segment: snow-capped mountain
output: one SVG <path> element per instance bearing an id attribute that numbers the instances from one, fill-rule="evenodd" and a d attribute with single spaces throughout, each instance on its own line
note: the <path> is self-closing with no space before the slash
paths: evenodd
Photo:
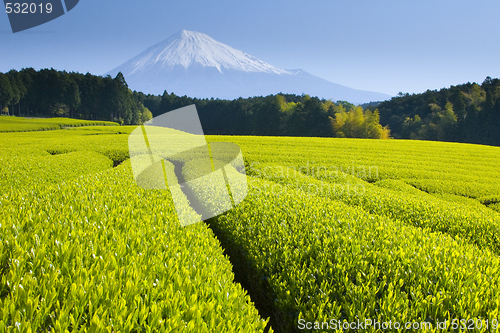
<path id="1" fill-rule="evenodd" d="M 191 97 L 233 99 L 241 97 L 248 97 L 282 93 L 307 94 L 333 100 L 344 100 L 354 103 L 360 103 L 389 99 L 389 95 L 373 92 L 357 90 L 327 81 L 302 70 L 286 70 L 275 67 L 250 55 L 219 42 L 205 34 L 197 32 L 183 30 L 178 33 L 155 45 L 106 74 L 114 76 L 119 72 L 123 73 L 128 84 L 131 89 L 154 94 L 162 94 L 164 90 L 180 95 L 187 95 Z"/>
<path id="2" fill-rule="evenodd" d="M 277 68 L 241 51 L 230 47 L 213 39 L 207 35 L 202 33 L 183 30 L 182 31 L 159 43 L 149 48 L 145 51 L 128 62 L 126 68 L 131 70 L 130 74 L 138 73 L 150 70 L 151 68 L 167 70 L 176 66 L 181 66 L 187 69 L 193 65 L 198 64 L 204 67 L 215 67 L 221 74 L 223 70 L 235 70 L 247 72 L 261 72 L 277 74 L 283 74 L 288 73 L 287 71 Z"/>

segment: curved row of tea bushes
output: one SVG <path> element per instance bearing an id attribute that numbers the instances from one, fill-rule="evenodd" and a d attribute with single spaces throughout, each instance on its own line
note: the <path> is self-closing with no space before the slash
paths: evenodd
<path id="1" fill-rule="evenodd" d="M 22 150 L 16 149 L 0 149 L 0 162 L 2 166 L 0 169 L 0 193 L 12 188 L 16 189 L 34 185 L 51 184 L 55 184 L 75 178 L 82 175 L 99 172 L 113 167 L 113 161 L 107 157 L 99 153 L 92 151 L 76 151 L 65 154 L 51 155 L 44 151 L 33 149 Z"/>
<path id="2" fill-rule="evenodd" d="M 418 195 L 423 195 L 428 194 L 400 180 L 396 179 L 384 179 L 376 182 L 373 184 L 379 187 L 388 189 L 401 192 Z"/>
<path id="3" fill-rule="evenodd" d="M 387 179 L 399 179 L 429 192 L 446 192 L 478 199 L 484 196 L 500 193 L 500 147 L 479 145 L 411 140 L 380 140 L 358 139 L 322 138 L 222 136 L 208 138 L 212 141 L 218 140 L 234 142 L 241 147 L 248 167 L 254 162 L 267 163 L 278 163 L 298 168 L 307 166 L 314 167 L 325 167 L 331 170 L 335 169 L 351 175 L 353 167 L 356 175 L 360 166 L 367 168 L 372 167 L 377 168 L 377 173 L 358 176 L 370 182 Z"/>
<path id="4" fill-rule="evenodd" d="M 390 179 L 386 179 L 375 182 L 377 186 L 395 191 L 402 192 L 415 195 L 431 200 L 434 198 L 442 199 L 441 200 L 458 204 L 468 206 L 474 210 L 478 210 L 484 212 L 488 215 L 491 215 L 491 211 L 486 204 L 481 203 L 479 200 L 454 194 L 446 193 L 447 192 L 440 193 L 434 192 L 429 194 L 418 189 L 400 180 Z"/>
<path id="5" fill-rule="evenodd" d="M 336 177 L 322 174 L 311 177 L 289 168 L 271 164 L 259 164 L 252 167 L 251 173 L 284 185 L 301 189 L 309 193 L 341 201 L 351 206 L 359 207 L 368 212 L 374 214 L 386 216 L 392 219 L 399 220 L 409 225 L 428 229 L 435 232 L 441 232 L 464 239 L 483 248 L 487 248 L 500 254 L 500 215 L 496 212 L 487 208 L 480 210 L 464 204 L 442 200 L 426 193 L 414 193 L 391 190 L 367 183 L 353 176 L 340 174 Z"/>
<path id="6" fill-rule="evenodd" d="M 500 202 L 499 202 L 492 204 L 488 206 L 489 208 L 498 212 L 499 214 L 500 212 Z"/>
<path id="7" fill-rule="evenodd" d="M 77 151 L 91 151 L 102 154 L 110 159 L 116 164 L 120 163 L 129 158 L 129 152 L 127 142 L 128 133 L 133 128 L 124 126 L 91 126 L 87 127 L 79 127 L 66 130 L 61 130 L 41 132 L 17 133 L 0 133 L 0 141 L 2 144 L 1 150 L 7 148 L 11 150 L 15 150 L 20 156 L 27 148 L 43 150 L 53 155 L 59 155 Z M 92 135 L 100 132 L 101 135 Z"/>
<path id="8" fill-rule="evenodd" d="M 20 132 L 39 131 L 56 130 L 62 127 L 96 126 L 94 125 L 107 126 L 118 126 L 118 123 L 106 121 L 93 121 L 76 119 L 66 118 L 40 118 L 32 119 L 19 117 L 0 116 L 0 132 Z"/>
<path id="9" fill-rule="evenodd" d="M 461 318 L 481 318 L 498 319 L 500 307 L 500 258 L 487 250 L 482 250 L 462 240 L 455 240 L 448 236 L 368 213 L 340 202 L 308 194 L 302 190 L 259 179 L 248 177 L 250 189 L 248 197 L 235 208 L 209 221 L 234 262 L 242 267 L 253 298 L 264 304 L 274 312 L 275 330 L 282 332 L 299 331 L 299 320 L 325 322 L 336 320 L 351 322 L 370 320 L 399 322 L 426 321 L 435 325 L 438 320 Z M 213 205 L 214 197 L 201 195 L 198 200 Z"/>
<path id="10" fill-rule="evenodd" d="M 145 190 L 135 185 L 129 161 L 117 167 L 100 173 L 80 177 L 62 184 L 46 186 L 36 186 L 10 191 L 0 196 L 0 331 L 40 332 L 44 331 L 119 332 L 262 332 L 266 325 L 242 288 L 233 282 L 232 267 L 210 229 L 201 222 L 185 228 L 180 227 L 169 190 Z"/>
<path id="11" fill-rule="evenodd" d="M 479 198 L 479 201 L 483 204 L 488 206 L 488 208 L 489 208 L 496 211 L 500 213 L 500 192 L 495 194 L 486 196 Z"/>

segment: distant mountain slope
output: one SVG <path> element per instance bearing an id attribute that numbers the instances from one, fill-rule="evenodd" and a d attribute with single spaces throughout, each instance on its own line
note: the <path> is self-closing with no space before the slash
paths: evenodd
<path id="1" fill-rule="evenodd" d="M 219 42 L 202 33 L 183 30 L 178 33 L 151 47 L 135 57 L 107 73 L 114 77 L 119 71 L 123 73 L 131 89 L 154 94 L 161 94 L 165 90 L 180 95 L 187 95 L 192 97 L 209 98 L 234 99 L 240 97 L 262 96 L 281 92 L 285 93 L 300 94 L 304 93 L 326 99 L 345 100 L 356 104 L 390 99 L 389 95 L 373 92 L 353 89 L 322 79 L 303 70 L 286 70 L 275 67 L 250 55 Z"/>

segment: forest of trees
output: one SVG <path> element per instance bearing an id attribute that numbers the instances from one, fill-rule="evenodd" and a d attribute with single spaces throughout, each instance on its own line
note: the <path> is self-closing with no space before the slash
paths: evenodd
<path id="1" fill-rule="evenodd" d="M 381 123 L 390 127 L 392 136 L 396 138 L 447 141 L 484 144 L 500 146 L 500 80 L 487 77 L 481 85 L 473 82 L 433 91 L 429 90 L 420 94 L 400 94 L 388 101 L 381 102 L 377 105 L 368 106 L 367 109 L 379 108 Z"/>
<path id="2" fill-rule="evenodd" d="M 97 76 L 89 74 L 71 73 L 49 69 L 44 69 L 37 71 L 31 68 L 18 71 L 12 70 L 4 74 L 0 72 L 0 109 L 3 114 L 22 116 L 33 116 L 46 117 L 61 116 L 92 120 L 109 120 L 118 122 L 122 124 L 139 124 L 150 119 L 153 115 L 139 101 L 128 87 L 121 72 L 114 78 Z"/>
<path id="3" fill-rule="evenodd" d="M 168 94 L 166 90 L 162 96 L 147 95 L 136 93 L 138 100 L 142 103 L 156 116 L 175 109 L 192 104 L 196 105 L 205 134 L 224 135 L 300 136 L 331 137 L 369 138 L 385 139 L 389 137 L 389 128 L 380 126 L 378 110 L 366 110 L 344 101 L 333 102 L 308 95 L 281 94 L 262 97 L 242 98 L 233 100 L 203 99 L 190 98 L 186 96 L 179 97 L 172 93 Z"/>
<path id="4" fill-rule="evenodd" d="M 378 110 L 364 110 L 349 103 L 341 101 L 335 103 L 306 95 L 288 95 L 282 94 L 231 100 L 209 99 L 196 99 L 165 92 L 161 96 L 144 94 L 129 89 L 122 74 L 118 73 L 115 78 L 98 76 L 45 69 L 39 71 L 29 68 L 18 72 L 14 70 L 4 74 L 0 73 L 0 110 L 5 114 L 20 116 L 37 116 L 41 117 L 64 116 L 74 118 L 117 121 L 122 124 L 141 124 L 151 118 L 184 106 L 195 104 L 197 108 L 205 134 L 289 136 L 340 137 L 365 138 L 389 138 L 389 128 L 380 126 Z"/>
<path id="5" fill-rule="evenodd" d="M 141 124 L 153 117 L 184 106 L 196 104 L 205 134 L 336 137 L 359 138 L 399 138 L 477 143 L 500 146 L 500 80 L 487 77 L 483 84 L 469 83 L 433 91 L 429 90 L 421 94 L 400 94 L 388 101 L 357 106 L 344 101 L 334 102 L 305 95 L 281 94 L 232 100 L 208 99 L 197 99 L 165 92 L 160 96 L 131 91 L 121 73 L 114 78 L 46 69 L 36 71 L 32 67 L 18 71 L 12 70 L 7 73 L 0 73 L 0 110 L 3 115 L 49 117 L 60 116 L 93 120 L 109 120 L 125 124 Z"/>

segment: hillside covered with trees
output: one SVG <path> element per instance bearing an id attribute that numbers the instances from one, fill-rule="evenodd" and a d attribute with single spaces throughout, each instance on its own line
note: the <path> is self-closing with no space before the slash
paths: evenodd
<path id="1" fill-rule="evenodd" d="M 400 94 L 388 101 L 383 102 L 375 106 L 368 106 L 368 109 L 379 108 L 381 123 L 390 127 L 394 138 L 446 141 L 483 144 L 500 146 L 500 80 L 487 77 L 481 85 L 474 83 L 468 83 L 438 90 L 429 90 L 420 94 Z"/>
<path id="2" fill-rule="evenodd" d="M 37 71 L 31 68 L 18 71 L 12 70 L 5 74 L 0 73 L 0 109 L 3 114 L 46 117 L 53 116 L 61 116 L 91 120 L 106 120 L 115 121 L 124 124 L 138 124 L 151 118 L 151 113 L 135 98 L 128 87 L 121 72 L 114 78 L 97 76 L 89 74 L 71 73 L 49 69 L 44 69 Z"/>

